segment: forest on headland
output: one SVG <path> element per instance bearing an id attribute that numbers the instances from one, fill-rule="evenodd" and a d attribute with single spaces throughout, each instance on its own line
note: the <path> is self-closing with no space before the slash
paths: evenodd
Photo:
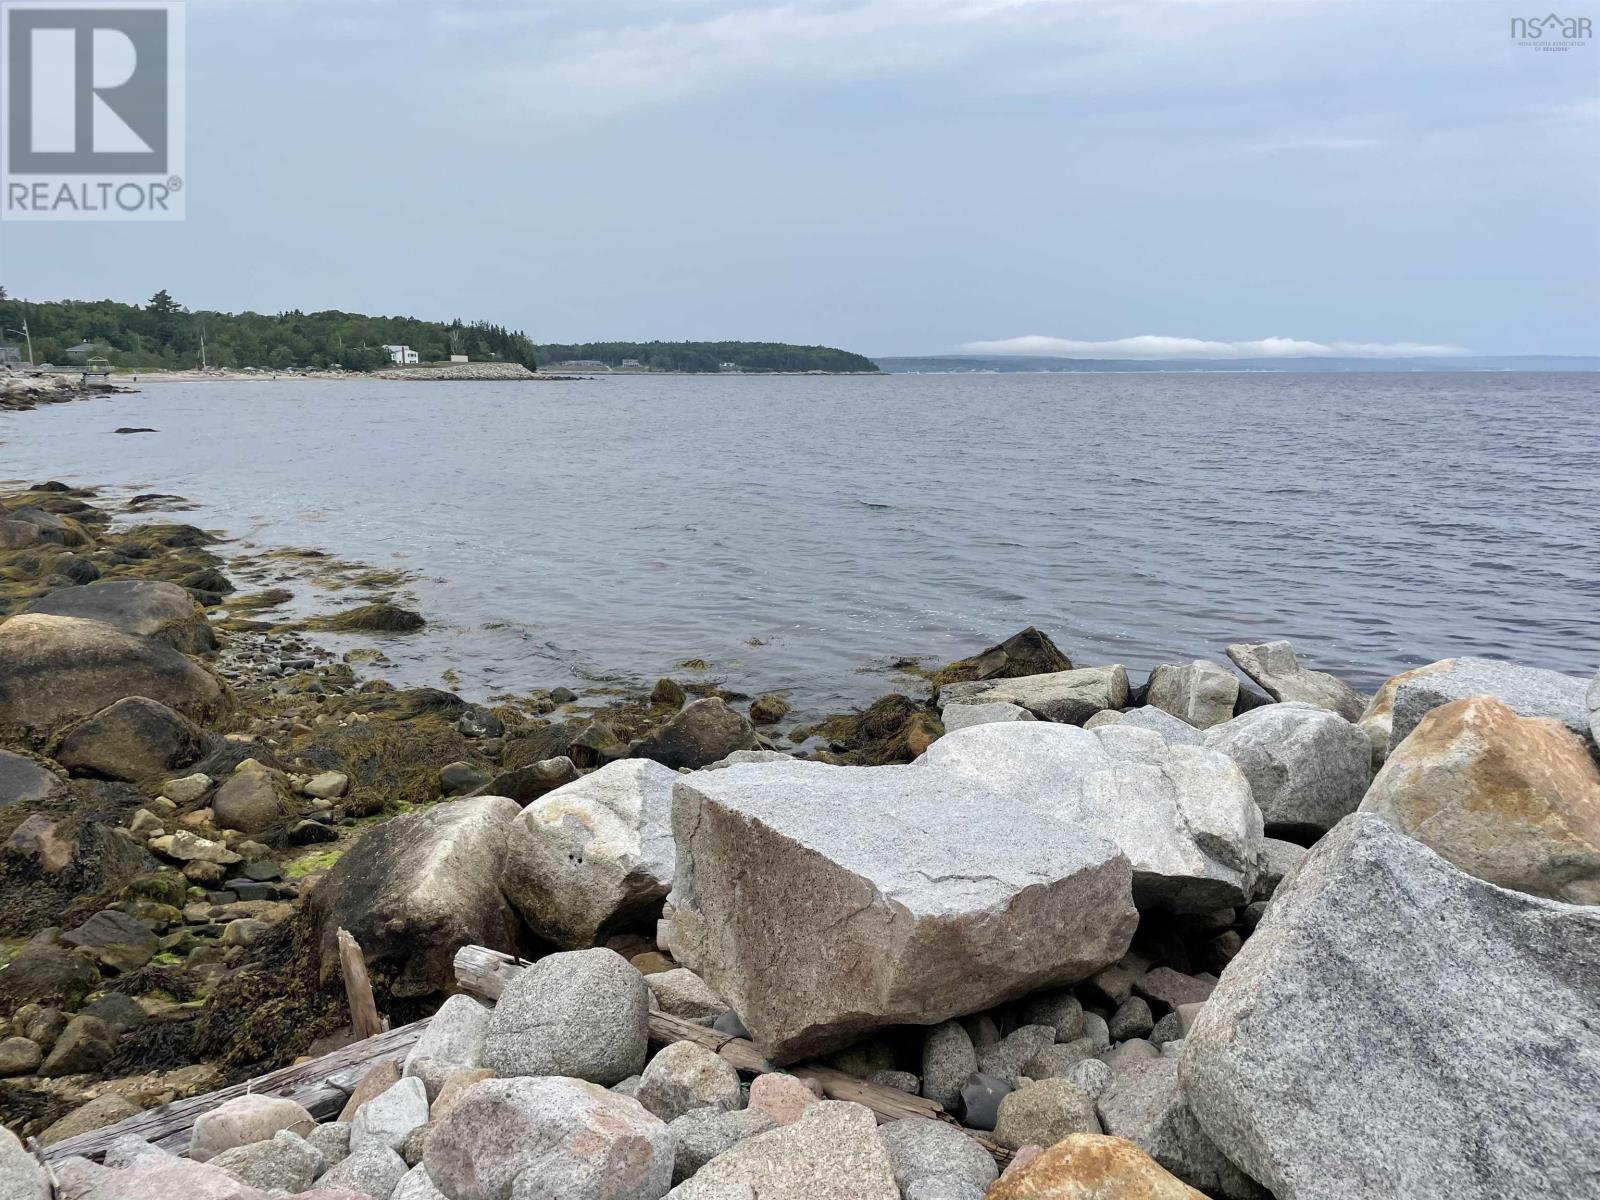
<path id="1" fill-rule="evenodd" d="M 28 301 L 12 298 L 0 287 L 0 343 L 12 346 L 36 364 L 73 365 L 89 357 L 103 358 L 113 367 L 176 370 L 200 367 L 283 371 L 295 369 L 370 371 L 391 365 L 386 345 L 409 346 L 423 363 L 446 361 L 460 354 L 475 362 L 514 362 L 530 368 L 574 360 L 601 362 L 611 367 L 658 371 L 876 371 L 876 366 L 864 357 L 828 347 L 756 342 L 614 342 L 573 345 L 538 345 L 524 332 L 485 321 L 429 321 L 411 317 L 382 317 L 332 310 L 316 312 L 228 313 L 187 308 L 162 289 L 141 306 L 108 300 Z"/>

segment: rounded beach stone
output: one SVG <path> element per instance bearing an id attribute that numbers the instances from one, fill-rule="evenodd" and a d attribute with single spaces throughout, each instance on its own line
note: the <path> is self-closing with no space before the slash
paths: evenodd
<path id="1" fill-rule="evenodd" d="M 485 1046 L 485 1062 L 500 1076 L 564 1076 L 609 1086 L 644 1071 L 648 1046 L 648 992 L 642 976 L 614 951 L 600 948 L 548 955 L 519 974 L 501 995 L 490 1021 Z"/>
<path id="2" fill-rule="evenodd" d="M 664 1121 L 671 1121 L 693 1109 L 716 1108 L 729 1112 L 739 1108 L 741 1099 L 739 1074 L 732 1065 L 710 1050 L 691 1042 L 678 1042 L 665 1047 L 652 1059 L 642 1075 L 634 1098 L 648 1110 Z"/>
<path id="3" fill-rule="evenodd" d="M 978 1061 L 971 1037 L 960 1022 L 951 1020 L 932 1027 L 924 1036 L 922 1059 L 922 1095 L 941 1105 L 947 1111 L 953 1111 L 959 1102 L 962 1084 L 977 1070 Z"/>
<path id="4" fill-rule="evenodd" d="M 879 1127 L 878 1133 L 886 1148 L 895 1180 L 903 1192 L 920 1180 L 951 1180 L 978 1189 L 979 1193 L 995 1181 L 998 1173 L 993 1159 L 976 1141 L 951 1124 L 924 1118 L 909 1118 L 885 1123 Z"/>
<path id="5" fill-rule="evenodd" d="M 1101 1129 L 1092 1101 L 1079 1087 L 1064 1079 L 1051 1079 L 1034 1083 L 1008 1095 L 999 1103 L 997 1120 L 994 1130 L 996 1141 L 1013 1150 L 1025 1144 L 1053 1145 L 1071 1133 L 1099 1133 Z"/>
<path id="6" fill-rule="evenodd" d="M 311 1132 L 315 1124 L 314 1118 L 304 1107 L 290 1100 L 258 1094 L 237 1097 L 198 1117 L 192 1129 L 189 1156 L 194 1161 L 205 1162 L 225 1150 L 269 1139 L 280 1130 L 287 1129 L 303 1137 Z"/>

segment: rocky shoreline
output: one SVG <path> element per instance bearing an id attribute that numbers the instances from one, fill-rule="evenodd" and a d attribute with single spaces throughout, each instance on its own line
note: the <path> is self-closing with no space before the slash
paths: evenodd
<path id="1" fill-rule="evenodd" d="M 0 498 L 0 1116 L 0 1199 L 339 1196 L 352 1200 L 844 1200 L 1600 1196 L 1600 681 L 1466 656 L 1403 672 L 1370 697 L 1302 663 L 1286 641 L 1228 646 L 1227 660 L 1166 664 L 1136 683 L 1122 665 L 1078 665 L 1032 628 L 861 710 L 795 727 L 782 695 L 745 696 L 668 678 L 634 694 L 536 687 L 477 705 L 441 689 L 401 689 L 360 673 L 427 619 L 403 606 L 398 576 L 300 551 L 235 555 L 204 529 L 138 518 L 179 498 L 138 497 L 115 510 L 90 490 L 47 484 Z M 281 1095 L 242 1095 L 198 1117 L 183 1153 L 117 1138 L 91 1161 L 49 1147 L 353 1042 L 338 933 L 359 944 L 379 1011 L 396 1027 L 427 1019 L 410 1050 L 346 1081 L 331 1122 Z M 310 617 L 271 617 L 317 574 L 355 603 Z M 506 955 L 504 990 L 476 991 L 459 973 L 463 946 Z M 372 644 L 337 657 L 316 640 L 321 630 L 370 635 Z"/>
<path id="2" fill-rule="evenodd" d="M 44 404 L 56 404 L 103 395 L 120 389 L 107 385 L 91 385 L 82 383 L 80 378 L 70 374 L 9 373 L 0 373 L 0 411 L 27 411 Z"/>

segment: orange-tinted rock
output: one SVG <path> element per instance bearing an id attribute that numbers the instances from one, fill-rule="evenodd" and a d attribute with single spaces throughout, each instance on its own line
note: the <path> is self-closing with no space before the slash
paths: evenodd
<path id="1" fill-rule="evenodd" d="M 1479 696 L 1446 704 L 1431 711 L 1405 740 L 1395 747 L 1360 808 L 1390 822 L 1464 871 L 1499 886 L 1574 903 L 1600 904 L 1600 770 L 1582 740 L 1554 720 L 1518 716 L 1494 697 Z"/>
<path id="2" fill-rule="evenodd" d="M 1060 1141 L 1030 1162 L 1008 1172 L 988 1190 L 984 1200 L 1206 1200 L 1203 1194 L 1175 1178 L 1132 1142 L 1121 1138 L 1088 1134 L 1072 1134 Z"/>

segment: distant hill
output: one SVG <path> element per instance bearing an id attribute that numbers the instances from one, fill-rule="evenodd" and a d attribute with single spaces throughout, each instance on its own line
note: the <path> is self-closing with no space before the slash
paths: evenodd
<path id="1" fill-rule="evenodd" d="M 636 364 L 638 369 L 651 371 L 716 373 L 729 364 L 741 372 L 756 373 L 821 371 L 828 372 L 878 372 L 878 366 L 868 357 L 826 346 L 802 346 L 777 343 L 735 341 L 719 342 L 653 342 L 617 342 L 535 346 L 535 352 L 542 364 L 550 365 L 571 361 L 599 362 L 613 368 Z"/>
<path id="2" fill-rule="evenodd" d="M 881 357 L 874 360 L 882 371 L 898 373 L 935 373 L 1144 372 L 1354 373 L 1359 372 L 1404 373 L 1447 371 L 1600 371 L 1600 356 L 1477 356 L 1386 359 L 1326 357 L 1266 359 L 1189 359 L 1145 360 L 1087 359 L 1040 356 L 978 356 L 946 355 L 918 357 Z"/>

